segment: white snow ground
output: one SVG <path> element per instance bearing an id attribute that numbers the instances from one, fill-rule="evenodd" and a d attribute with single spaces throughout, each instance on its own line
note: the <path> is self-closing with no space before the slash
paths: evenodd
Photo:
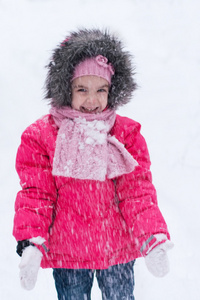
<path id="1" fill-rule="evenodd" d="M 0 0 L 0 87 L 0 99 L 1 169 L 0 250 L 0 296 L 1 300 L 26 299 L 57 299 L 51 270 L 40 270 L 37 284 L 34 290 L 28 292 L 21 289 L 18 278 L 18 266 L 20 259 L 15 253 L 16 244 L 12 234 L 15 195 L 19 188 L 18 178 L 14 168 L 16 151 L 20 141 L 20 135 L 25 128 L 43 114 L 47 113 L 49 108 L 43 98 L 42 88 L 46 73 L 45 67 L 53 49 L 65 36 L 68 32 L 80 26 L 109 28 L 119 34 L 130 51 L 134 54 L 137 73 L 137 81 L 140 86 L 131 103 L 118 112 L 142 123 L 142 131 L 147 141 L 151 157 L 154 183 L 157 188 L 160 207 L 166 219 L 175 247 L 169 254 L 172 271 L 165 278 L 159 279 L 155 278 L 146 270 L 143 259 L 138 259 L 135 268 L 136 285 L 135 290 L 136 300 L 152 300 L 185 299 L 198 300 L 200 296 L 199 274 L 200 260 L 199 252 L 200 244 L 199 232 L 200 226 L 199 216 L 200 208 L 200 97 L 200 4 L 199 0 L 109 0 Z M 101 299 L 96 281 L 92 293 L 94 300 Z"/>

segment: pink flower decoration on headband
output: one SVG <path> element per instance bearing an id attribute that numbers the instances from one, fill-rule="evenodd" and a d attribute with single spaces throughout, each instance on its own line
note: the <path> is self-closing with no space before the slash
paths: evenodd
<path id="1" fill-rule="evenodd" d="M 111 74 L 114 75 L 114 68 L 110 62 L 108 65 L 107 61 L 108 63 L 108 59 L 105 57 L 101 55 L 98 55 L 96 58 L 96 60 L 99 65 L 105 67 L 103 68 L 108 68 Z"/>
<path id="2" fill-rule="evenodd" d="M 107 64 L 108 60 L 107 58 L 101 55 L 99 55 L 96 57 L 96 62 L 97 60 L 98 64 L 107 68 Z"/>

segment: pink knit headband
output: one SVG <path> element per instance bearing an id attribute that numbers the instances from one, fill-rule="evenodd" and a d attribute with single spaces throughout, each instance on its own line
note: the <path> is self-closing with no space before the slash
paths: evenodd
<path id="1" fill-rule="evenodd" d="M 111 63 L 108 63 L 108 59 L 105 57 L 101 55 L 98 55 L 98 56 L 90 58 L 85 59 L 84 61 L 78 64 L 75 68 L 73 76 L 72 81 L 76 78 L 83 76 L 92 75 L 101 77 L 107 80 L 110 85 L 111 83 L 111 79 L 113 74 L 114 76 L 114 69 Z"/>

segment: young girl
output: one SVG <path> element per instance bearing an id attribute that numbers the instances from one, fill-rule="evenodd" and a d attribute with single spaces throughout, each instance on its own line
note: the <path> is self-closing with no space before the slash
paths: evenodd
<path id="1" fill-rule="evenodd" d="M 105 31 L 84 29 L 72 33 L 54 52 L 50 63 L 46 85 L 46 97 L 51 99 L 51 108 L 50 113 L 29 126 L 22 135 L 21 144 L 17 152 L 16 168 L 20 178 L 22 190 L 17 195 L 15 206 L 15 213 L 13 234 L 18 242 L 17 251 L 22 258 L 20 265 L 20 278 L 22 286 L 28 290 L 34 288 L 39 268 L 52 268 L 58 299 L 90 299 L 93 278 L 95 273 L 102 293 L 102 299 L 133 299 L 134 279 L 133 265 L 136 258 L 143 256 L 149 270 L 156 276 L 164 276 L 169 270 L 167 251 L 172 245 L 165 221 L 158 207 L 155 188 L 152 183 L 149 155 L 145 141 L 140 132 L 140 124 L 132 120 L 116 114 L 116 109 L 129 101 L 136 86 L 130 54 L 124 50 L 118 38 Z"/>

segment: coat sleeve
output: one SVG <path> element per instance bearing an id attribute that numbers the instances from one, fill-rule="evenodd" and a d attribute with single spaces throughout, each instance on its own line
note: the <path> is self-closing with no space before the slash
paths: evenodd
<path id="1" fill-rule="evenodd" d="M 150 159 L 146 143 L 143 137 L 140 133 L 140 124 L 136 123 L 125 137 L 125 147 L 131 154 L 138 163 L 138 165 L 133 172 L 119 177 L 116 180 L 116 189 L 118 197 L 120 210 L 132 234 L 134 240 L 139 252 L 147 239 L 151 240 L 151 236 L 158 233 L 164 233 L 169 239 L 169 235 L 166 223 L 158 206 L 156 191 L 154 186 L 152 183 L 152 176 L 150 170 Z"/>
<path id="2" fill-rule="evenodd" d="M 27 130 L 22 134 L 21 143 L 18 149 L 16 160 L 16 169 L 19 176 L 22 189 L 17 194 L 15 205 L 15 212 L 13 234 L 17 241 L 39 236 L 43 237 L 48 243 L 48 236 L 49 228 L 52 222 L 52 218 L 57 196 L 57 192 L 53 176 L 52 177 L 51 167 L 48 154 L 47 153 L 43 138 L 41 138 L 42 132 L 43 129 L 39 127 L 37 123 L 36 123 L 27 128 Z"/>

